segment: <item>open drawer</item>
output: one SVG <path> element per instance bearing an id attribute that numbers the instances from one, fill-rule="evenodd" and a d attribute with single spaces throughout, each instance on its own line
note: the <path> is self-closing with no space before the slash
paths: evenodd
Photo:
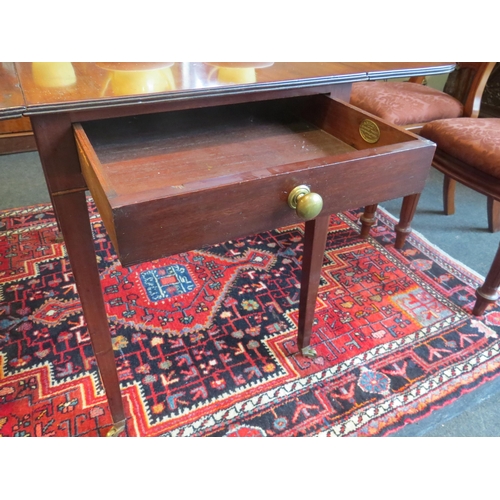
<path id="1" fill-rule="evenodd" d="M 402 130 L 347 104 L 322 95 L 310 96 L 179 111 L 81 123 L 74 126 L 83 174 L 121 261 L 124 266 L 159 258 L 298 222 L 300 218 L 288 203 L 289 194 L 296 186 L 305 185 L 323 198 L 322 213 L 334 213 L 420 192 L 424 187 L 435 149 L 434 144 Z"/>

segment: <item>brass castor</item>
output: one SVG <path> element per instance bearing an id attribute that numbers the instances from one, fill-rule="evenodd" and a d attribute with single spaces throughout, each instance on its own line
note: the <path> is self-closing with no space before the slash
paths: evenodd
<path id="1" fill-rule="evenodd" d="M 118 437 L 119 435 L 125 428 L 126 421 L 124 419 L 123 421 L 116 423 L 108 432 L 106 436 L 107 437 Z"/>
<path id="2" fill-rule="evenodd" d="M 317 353 L 315 349 L 310 346 L 305 346 L 307 347 L 302 348 L 301 353 L 302 351 L 302 355 L 308 358 L 313 359 L 317 357 Z"/>

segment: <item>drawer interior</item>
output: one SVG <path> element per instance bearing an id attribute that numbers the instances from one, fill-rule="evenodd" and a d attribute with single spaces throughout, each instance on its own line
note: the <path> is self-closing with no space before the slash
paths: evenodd
<path id="1" fill-rule="evenodd" d="M 273 173 L 280 166 L 336 157 L 342 154 L 375 147 L 362 139 L 352 115 L 356 111 L 325 96 L 308 96 L 298 98 L 230 105 L 88 122 L 77 126 L 77 139 L 82 147 L 93 150 L 97 161 L 93 164 L 110 198 L 139 196 L 142 200 L 147 192 L 157 193 L 160 188 L 166 189 L 165 194 L 173 193 L 177 190 L 188 192 L 214 183 L 206 181 L 218 179 L 223 183 L 226 176 L 230 182 L 236 174 L 245 180 L 259 172 L 259 176 Z M 407 133 L 391 128 L 386 130 L 376 146 L 414 140 Z"/>
<path id="2" fill-rule="evenodd" d="M 347 104 L 324 95 L 183 110 L 75 124 L 74 128 L 83 174 L 123 266 L 147 261 L 298 222 L 298 216 L 288 203 L 288 195 L 296 186 L 305 185 L 323 198 L 323 213 L 334 213 L 418 192 L 423 189 L 432 158 L 433 148 L 416 136 L 373 117 Z M 367 119 L 377 128 L 376 141 L 364 138 L 360 128 Z"/>

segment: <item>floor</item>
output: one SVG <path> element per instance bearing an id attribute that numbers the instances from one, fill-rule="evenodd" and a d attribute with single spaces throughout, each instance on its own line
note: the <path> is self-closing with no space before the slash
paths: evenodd
<path id="1" fill-rule="evenodd" d="M 500 234 L 492 234 L 487 231 L 486 206 L 486 198 L 462 186 L 457 186 L 456 214 L 452 216 L 444 216 L 442 210 L 442 175 L 433 169 L 420 201 L 413 223 L 413 228 L 418 231 L 434 244 L 481 275 L 486 275 L 499 243 Z M 436 411 L 429 417 L 417 423 L 408 425 L 393 435 L 402 436 L 452 436 L 456 437 L 475 436 L 500 436 L 500 377 L 499 380 L 488 383 L 461 398 L 455 403 Z M 0 156 L 0 209 L 14 208 L 41 203 L 50 201 L 44 180 L 39 158 L 36 152 Z M 402 200 L 393 200 L 382 205 L 391 213 L 398 216 Z"/>

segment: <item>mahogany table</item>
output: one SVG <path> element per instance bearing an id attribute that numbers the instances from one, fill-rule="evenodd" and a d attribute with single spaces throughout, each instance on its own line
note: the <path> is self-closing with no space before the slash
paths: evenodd
<path id="1" fill-rule="evenodd" d="M 299 310 L 298 347 L 304 355 L 314 355 L 309 345 L 330 214 L 403 196 L 404 200 L 399 224 L 397 246 L 402 246 L 431 164 L 435 145 L 348 105 L 352 82 L 445 73 L 452 71 L 453 63 L 16 63 L 15 67 L 4 64 L 0 71 L 0 118 L 30 116 L 51 199 L 68 254 L 114 424 L 110 435 L 118 435 L 124 427 L 125 415 L 94 249 L 85 193 L 89 188 L 123 265 L 145 261 L 250 234 L 305 220 L 303 267 Z M 209 167 L 204 159 L 216 160 Z"/>
<path id="2" fill-rule="evenodd" d="M 21 117 L 26 109 L 24 99 L 14 63 L 4 62 L 0 64 L 0 119 L 9 119 Z"/>

